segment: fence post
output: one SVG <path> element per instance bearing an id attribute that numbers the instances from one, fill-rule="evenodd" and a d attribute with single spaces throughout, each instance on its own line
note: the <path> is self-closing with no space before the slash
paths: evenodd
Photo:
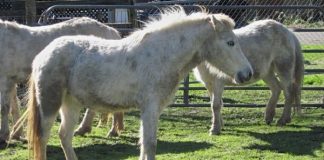
<path id="1" fill-rule="evenodd" d="M 183 85 L 184 89 L 183 90 L 183 103 L 186 105 L 190 104 L 189 103 L 189 88 L 190 90 L 189 85 L 189 76 L 188 74 L 184 80 Z"/>

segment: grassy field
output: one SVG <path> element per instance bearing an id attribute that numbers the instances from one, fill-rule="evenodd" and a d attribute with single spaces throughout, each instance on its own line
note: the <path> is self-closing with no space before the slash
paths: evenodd
<path id="1" fill-rule="evenodd" d="M 262 159 L 281 160 L 285 159 L 298 160 L 324 160 L 324 109 L 316 108 L 303 108 L 304 115 L 301 117 L 294 116 L 292 122 L 288 125 L 284 127 L 279 127 L 274 124 L 270 126 L 266 125 L 263 120 L 263 116 L 264 108 L 223 108 L 224 128 L 221 135 L 215 136 L 209 136 L 208 131 L 210 127 L 211 113 L 209 108 L 167 108 L 160 117 L 158 136 L 157 159 L 190 159 L 194 160 L 229 159 Z M 120 137 L 112 138 L 106 138 L 105 136 L 109 128 L 99 128 L 95 127 L 96 123 L 93 124 L 93 132 L 84 137 L 75 137 L 73 143 L 76 152 L 80 160 L 86 160 L 95 159 L 97 160 L 138 159 L 139 153 L 138 141 L 139 111 L 133 111 L 126 114 L 125 119 L 125 130 Z M 269 97 L 269 91 L 225 91 L 223 99 L 225 103 L 265 103 Z M 0 160 L 23 160 L 28 158 L 27 144 L 15 141 L 6 148 L 2 146 L 0 152 Z M 60 122 L 56 122 L 48 145 L 48 159 L 53 160 L 60 160 L 64 159 L 64 155 L 61 149 L 57 131 Z M 305 64 L 305 68 L 324 68 L 324 53 L 318 54 L 305 54 L 305 60 L 311 62 Z M 320 103 L 321 99 L 324 95 L 324 91 L 303 91 L 302 99 L 303 103 Z M 323 75 L 308 75 L 305 77 L 304 86 L 324 86 L 324 76 Z M 190 101 L 195 103 L 202 102 L 207 103 L 210 101 L 206 97 L 206 91 L 192 91 Z M 278 108 L 275 119 L 277 121 L 282 111 L 282 108 Z M 262 86 L 265 84 L 261 81 L 253 85 Z M 176 94 L 181 97 L 181 90 Z M 314 46 L 305 46 L 309 48 L 314 48 Z M 279 103 L 283 102 L 282 96 Z M 201 86 L 199 83 L 194 85 Z"/>

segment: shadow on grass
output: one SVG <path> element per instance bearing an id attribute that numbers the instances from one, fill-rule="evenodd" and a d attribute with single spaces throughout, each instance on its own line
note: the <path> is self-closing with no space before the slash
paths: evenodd
<path id="1" fill-rule="evenodd" d="M 196 115 L 191 114 L 187 114 L 173 115 L 169 115 L 164 113 L 160 116 L 159 120 L 174 122 L 189 123 L 193 123 L 193 121 L 207 121 L 209 122 L 211 118 L 210 116 Z M 139 119 L 139 112 L 130 112 L 125 114 L 127 115 L 125 116 L 133 116 Z"/>
<path id="2" fill-rule="evenodd" d="M 138 145 L 125 144 L 93 144 L 95 145 L 90 145 L 82 147 L 75 148 L 75 151 L 79 159 L 79 160 L 92 159 L 100 160 L 113 159 L 125 159 L 129 157 L 139 156 L 140 151 Z M 157 154 L 174 153 L 181 153 L 192 152 L 197 150 L 206 149 L 213 145 L 205 142 L 193 142 L 189 141 L 185 142 L 176 142 L 158 141 L 157 146 Z M 61 147 L 55 146 L 48 146 L 47 156 L 49 160 L 60 159 L 64 159 L 64 155 Z"/>
<path id="3" fill-rule="evenodd" d="M 317 156 L 313 154 L 315 150 L 321 149 L 322 145 L 324 141 L 324 127 L 311 127 L 311 131 L 281 131 L 274 133 L 263 133 L 251 132 L 247 132 L 249 135 L 261 140 L 270 143 L 268 144 L 254 144 L 244 148 L 249 149 L 266 150 L 275 151 L 281 153 L 287 153 L 295 155 L 306 155 Z"/>

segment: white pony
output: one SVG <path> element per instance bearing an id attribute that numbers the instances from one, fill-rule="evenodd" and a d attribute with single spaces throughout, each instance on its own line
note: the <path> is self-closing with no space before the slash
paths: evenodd
<path id="1" fill-rule="evenodd" d="M 59 110 L 62 120 L 59 132 L 61 143 L 66 159 L 71 160 L 78 159 L 72 146 L 73 128 L 78 121 L 80 106 L 88 106 L 92 109 L 99 111 L 112 112 L 128 110 L 132 108 L 138 108 L 141 112 L 140 142 L 141 146 L 140 159 L 155 159 L 157 141 L 156 139 L 158 119 L 162 110 L 171 103 L 179 83 L 188 73 L 192 69 L 203 61 L 207 60 L 211 67 L 217 67 L 231 77 L 238 83 L 242 83 L 250 79 L 252 72 L 251 67 L 241 50 L 237 39 L 232 31 L 234 24 L 233 20 L 224 15 L 212 15 L 202 12 L 187 15 L 182 7 L 167 10 L 162 16 L 160 20 L 154 20 L 141 30 L 135 32 L 129 36 L 120 40 L 109 40 L 88 36 L 64 36 L 53 41 L 39 54 L 35 57 L 32 67 L 32 74 L 30 80 L 30 86 L 28 112 L 28 131 L 29 145 L 33 151 L 34 159 L 41 160 L 46 159 L 46 147 L 52 126 Z"/>
<path id="2" fill-rule="evenodd" d="M 280 23 L 273 20 L 261 20 L 252 23 L 245 27 L 234 30 L 235 35 L 237 36 L 242 47 L 243 52 L 251 64 L 253 69 L 254 74 L 250 81 L 245 82 L 241 85 L 249 84 L 261 79 L 270 87 L 271 93 L 271 97 L 267 105 L 265 115 L 265 120 L 267 124 L 271 123 L 275 114 L 275 110 L 281 90 L 283 89 L 285 100 L 284 109 L 281 117 L 276 124 L 283 125 L 291 121 L 291 108 L 294 102 L 299 113 L 300 112 L 301 90 L 304 72 L 303 56 L 301 52 L 301 47 L 299 42 L 295 35 Z M 194 71 L 196 77 L 203 82 L 207 89 L 211 98 L 212 118 L 211 134 L 220 134 L 222 125 L 222 117 L 220 112 L 222 104 L 222 96 L 224 85 L 229 84 L 234 85 L 227 76 L 220 76 L 216 74 L 217 70 L 214 71 L 209 69 L 209 63 L 201 63 Z"/>
<path id="3" fill-rule="evenodd" d="M 52 25 L 35 27 L 31 27 L 11 22 L 0 20 L 0 37 L 2 37 L 0 43 L 1 52 L 0 53 L 1 58 L 0 61 L 0 81 L 1 103 L 1 120 L 0 139 L 0 143 L 5 143 L 9 135 L 9 124 L 8 116 L 10 107 L 12 112 L 14 121 L 16 121 L 19 117 L 19 113 L 16 101 L 16 93 L 15 84 L 19 83 L 26 82 L 31 72 L 31 65 L 34 58 L 43 48 L 56 38 L 65 35 L 77 35 L 81 34 L 86 35 L 94 35 L 110 39 L 120 39 L 119 33 L 114 29 L 103 24 L 95 20 L 88 18 L 75 18 L 70 20 Z M 12 137 L 15 138 L 19 138 L 21 134 L 21 129 Z M 12 102 L 10 106 L 10 98 Z"/>

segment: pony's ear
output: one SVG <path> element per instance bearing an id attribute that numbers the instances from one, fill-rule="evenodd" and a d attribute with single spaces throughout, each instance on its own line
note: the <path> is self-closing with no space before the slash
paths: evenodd
<path id="1" fill-rule="evenodd" d="M 219 14 L 214 14 L 212 15 L 213 19 L 213 23 L 214 23 L 216 27 L 215 29 L 219 31 L 221 31 L 225 29 L 232 30 L 234 29 L 235 24 L 234 20 L 227 15 L 221 13 Z"/>
<path id="2" fill-rule="evenodd" d="M 141 41 L 145 40 L 150 34 L 151 36 L 151 32 L 146 32 L 142 37 Z"/>
<path id="3" fill-rule="evenodd" d="M 210 22 L 215 30 L 218 31 L 222 31 L 224 28 L 224 24 L 213 15 L 210 15 L 209 18 Z"/>

